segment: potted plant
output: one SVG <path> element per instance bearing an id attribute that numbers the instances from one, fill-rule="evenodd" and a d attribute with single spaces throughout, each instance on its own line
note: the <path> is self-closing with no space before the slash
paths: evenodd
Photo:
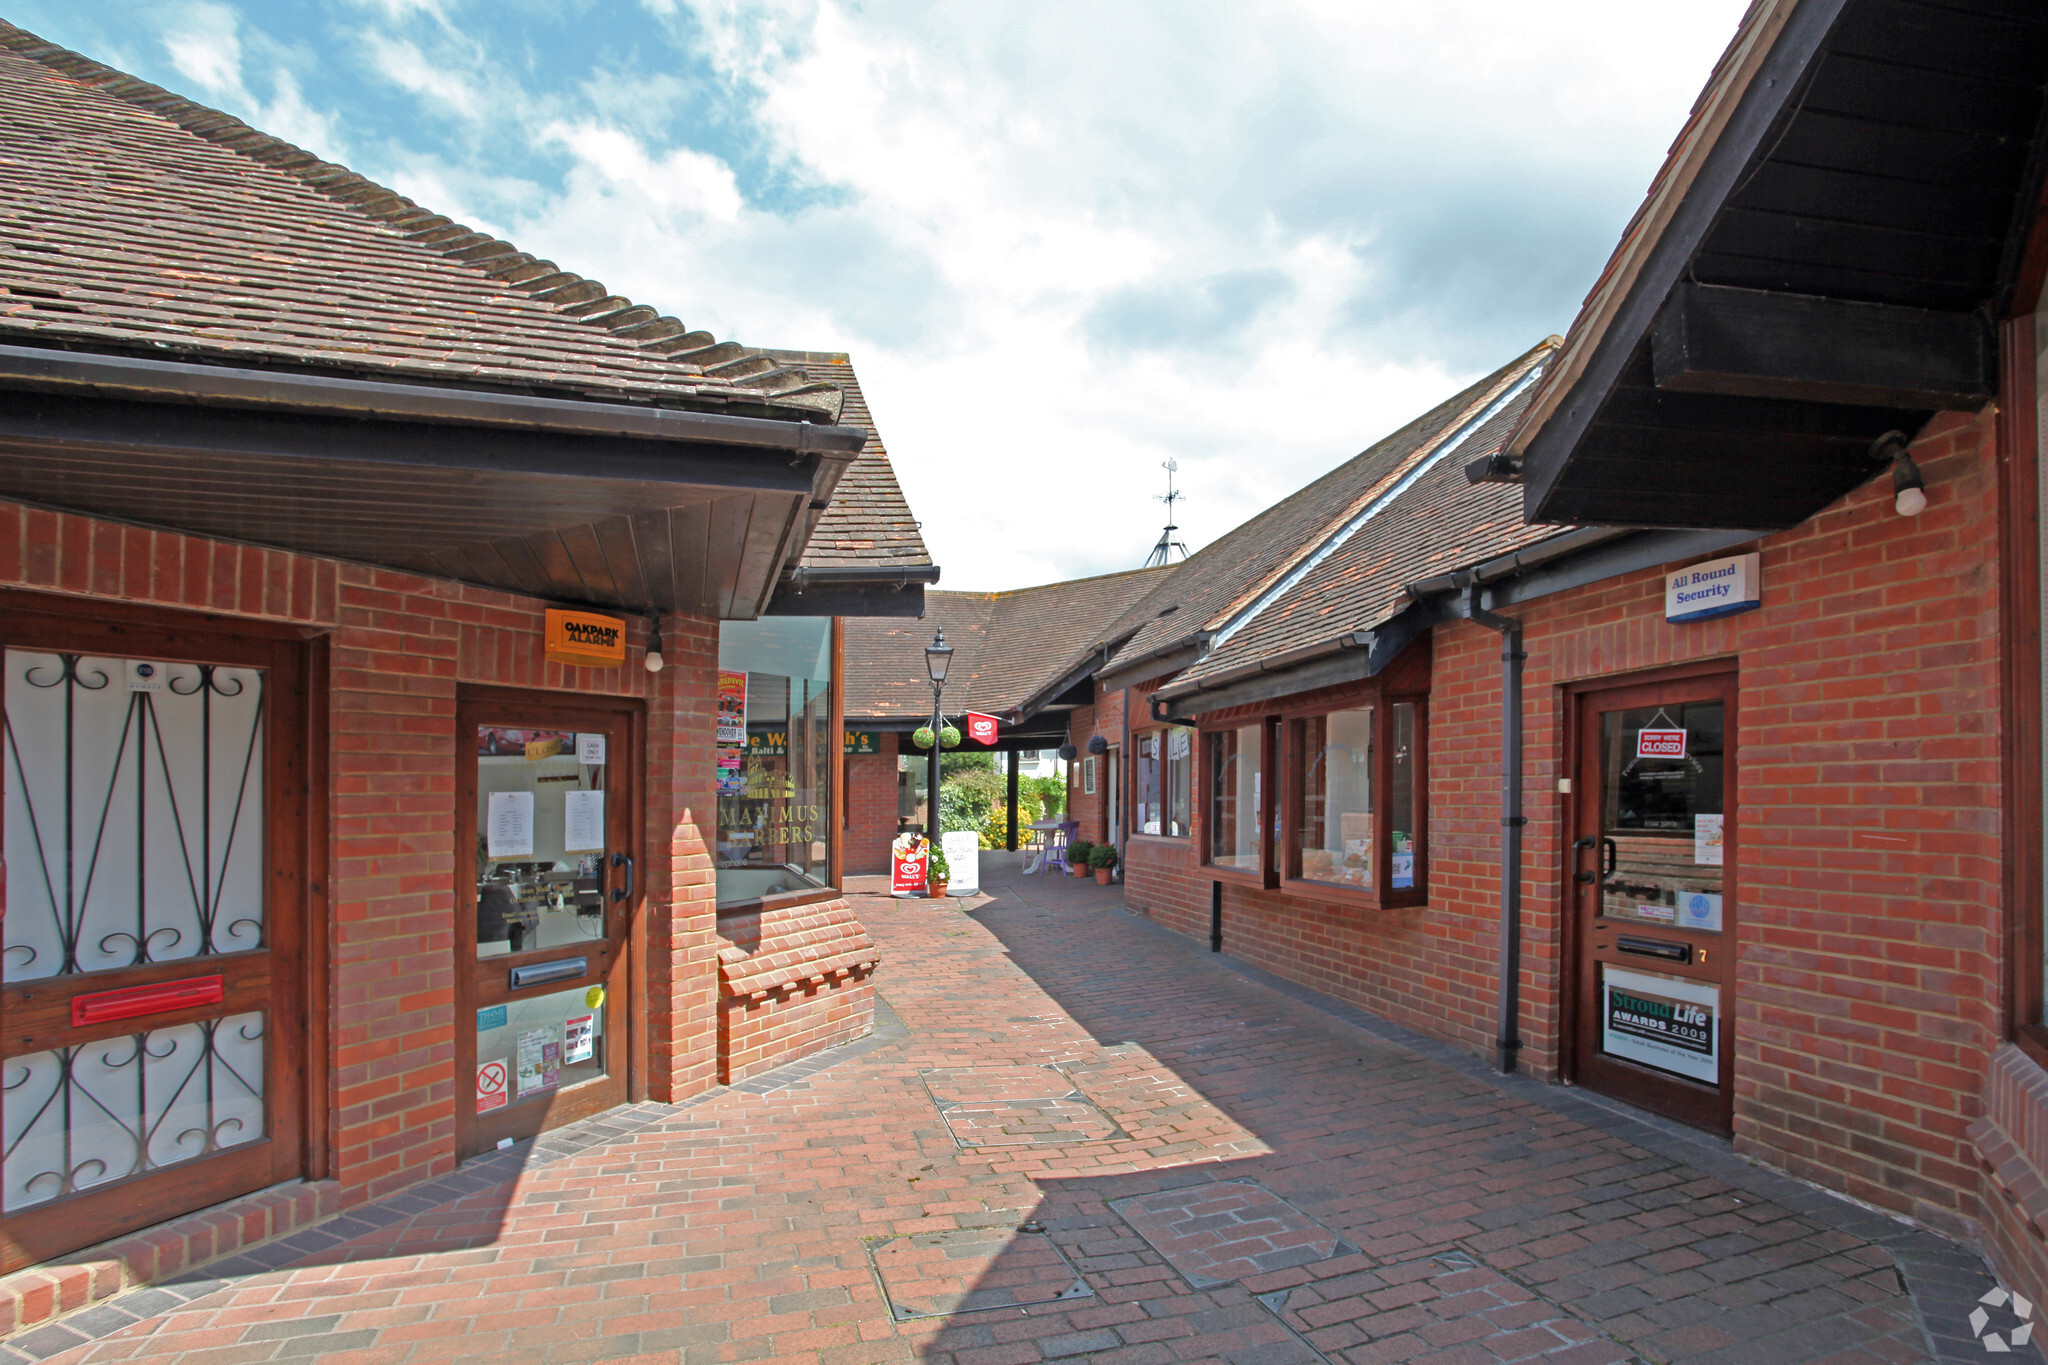
<path id="1" fill-rule="evenodd" d="M 1096 882 L 1101 885 L 1109 885 L 1118 861 L 1116 850 L 1113 845 L 1105 844 L 1091 847 L 1087 860 L 1089 868 L 1093 870 Z"/>
<path id="2" fill-rule="evenodd" d="M 945 897 L 948 893 L 949 866 L 938 842 L 932 842 L 929 847 L 927 878 L 928 895 L 935 897 Z"/>
<path id="3" fill-rule="evenodd" d="M 1088 866 L 1087 859 L 1093 847 L 1091 843 L 1085 840 L 1075 839 L 1069 843 L 1066 852 L 1066 864 L 1072 875 L 1079 877 L 1087 875 Z"/>

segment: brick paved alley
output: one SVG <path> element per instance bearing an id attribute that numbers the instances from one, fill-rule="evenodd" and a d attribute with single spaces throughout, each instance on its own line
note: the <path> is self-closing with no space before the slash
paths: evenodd
<path id="1" fill-rule="evenodd" d="M 647 1105 L 473 1164 L 452 1178 L 168 1287 L 137 1292 L 0 1347 L 9 1358 L 223 1365 L 280 1359 L 370 1365 L 461 1359 L 513 1362 L 814 1360 L 835 1365 L 914 1359 L 1000 1365 L 1066 1358 L 1113 1362 L 1437 1362 L 1836 1362 L 1982 1358 L 1966 1317 L 1991 1280 L 1970 1253 L 1743 1163 L 1721 1145 L 1609 1109 L 1576 1092 L 1493 1080 L 1474 1064 L 1216 958 L 1121 909 L 1117 891 L 1064 879 L 1012 878 L 971 901 L 933 904 L 861 897 L 860 910 L 887 954 L 878 981 L 888 1008 L 872 1038 L 675 1111 Z"/>

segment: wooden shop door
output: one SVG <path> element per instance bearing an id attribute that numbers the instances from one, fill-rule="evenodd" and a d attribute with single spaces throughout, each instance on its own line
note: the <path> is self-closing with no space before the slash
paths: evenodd
<path id="1" fill-rule="evenodd" d="M 1738 911 L 1735 894 L 1735 674 L 1723 672 L 1580 691 L 1575 699 L 1571 842 L 1567 845 L 1566 896 L 1573 933 L 1574 1004 L 1568 1062 L 1575 1082 L 1686 1123 L 1725 1133 L 1732 1125 L 1733 951 Z"/>
<path id="2" fill-rule="evenodd" d="M 0 733 L 0 784 L 4 798 L 5 895 L 0 1187 L 0 1269 L 14 1270 L 304 1173 L 308 799 L 305 645 L 291 641 L 9 610 L 4 634 L 4 733 Z"/>
<path id="3" fill-rule="evenodd" d="M 465 690 L 458 704 L 459 776 L 456 814 L 457 884 L 456 978 L 458 983 L 456 1070 L 459 1151 L 466 1157 L 627 1102 L 637 1022 L 630 998 L 629 951 L 640 905 L 637 776 L 641 769 L 641 717 L 635 702 L 477 688 Z"/>

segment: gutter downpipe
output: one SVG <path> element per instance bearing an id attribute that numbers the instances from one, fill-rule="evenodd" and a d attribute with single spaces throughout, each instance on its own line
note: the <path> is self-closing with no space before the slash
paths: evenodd
<path id="1" fill-rule="evenodd" d="M 1501 909 L 1499 955 L 1500 966 L 1496 1048 L 1497 1069 L 1504 1075 L 1515 1072 L 1521 1041 L 1519 1034 L 1519 979 L 1521 948 L 1521 886 L 1522 840 L 1524 825 L 1522 779 L 1523 757 L 1522 685 L 1524 653 L 1521 621 L 1492 612 L 1481 605 L 1483 586 L 1475 573 L 1466 582 L 1466 615 L 1474 622 L 1499 633 L 1502 638 L 1502 688 Z"/>

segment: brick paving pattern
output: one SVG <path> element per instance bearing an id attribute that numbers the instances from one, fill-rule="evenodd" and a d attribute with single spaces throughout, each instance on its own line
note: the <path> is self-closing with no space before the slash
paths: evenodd
<path id="1" fill-rule="evenodd" d="M 1330 1259 L 1342 1244 L 1337 1237 L 1279 1197 L 1249 1181 L 1223 1181 L 1111 1202 L 1110 1206 L 1190 1283 L 1201 1288 Z"/>
<path id="2" fill-rule="evenodd" d="M 1981 1359 L 1964 1318 L 1991 1279 L 1967 1252 L 1746 1165 L 1717 1146 L 1528 1082 L 1495 1083 L 1459 1057 L 1306 998 L 1121 911 L 1114 887 L 1027 877 L 950 905 L 861 898 L 861 914 L 884 950 L 882 1030 L 862 1043 L 670 1112 L 646 1105 L 588 1145 L 562 1144 L 550 1160 L 499 1152 L 463 1172 L 456 1199 L 409 1198 L 336 1224 L 356 1234 L 294 1263 L 148 1290 L 0 1347 L 0 1358 L 222 1365 L 285 1360 L 367 1365 L 474 1359 L 538 1365 L 604 1360 L 688 1365 L 761 1360 L 1019 1365 L 1072 1358 L 1126 1365 L 1191 1361 L 1585 1365 L 1637 1359 L 1727 1365 Z M 1329 1256 L 1216 1284 L 1189 1279 L 1141 1231 L 1145 1211 L 1190 1206 L 1230 1181 L 1331 1237 Z M 1049 1141 L 961 1146 L 933 1097 L 1017 1099 L 988 1081 L 1036 1073 L 1034 1100 L 1078 1098 L 1114 1124 Z M 1026 1303 L 1071 1272 L 1088 1296 Z"/>

